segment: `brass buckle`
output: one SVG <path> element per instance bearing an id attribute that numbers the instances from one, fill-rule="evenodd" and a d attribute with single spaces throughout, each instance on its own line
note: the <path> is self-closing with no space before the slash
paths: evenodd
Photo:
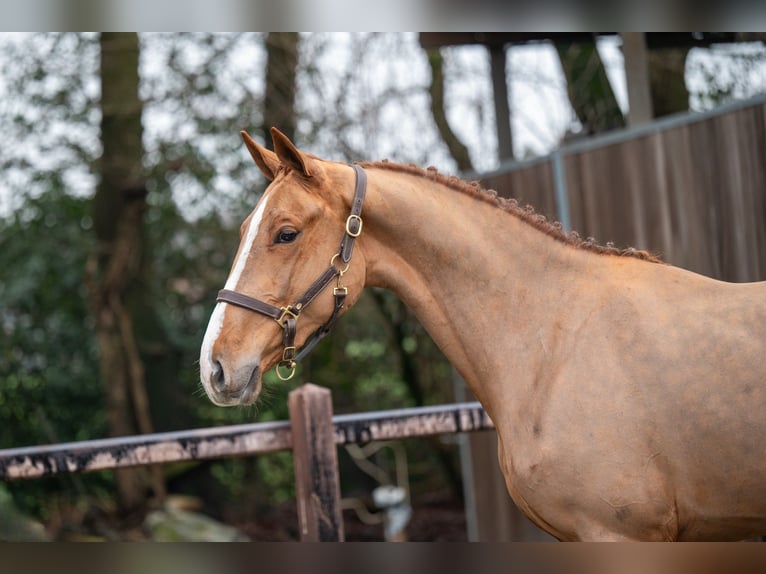
<path id="1" fill-rule="evenodd" d="M 363 219 L 358 215 L 352 214 L 348 216 L 345 227 L 345 230 L 348 235 L 353 238 L 357 238 L 361 233 L 363 225 Z M 353 221 L 358 221 L 358 229 L 355 233 L 351 231 L 350 226 Z"/>
<path id="2" fill-rule="evenodd" d="M 283 350 L 282 364 L 283 363 L 285 364 L 290 363 L 292 366 L 294 363 L 293 359 L 296 348 L 295 346 L 286 346 Z"/>
<path id="3" fill-rule="evenodd" d="M 293 311 L 290 307 L 281 307 L 280 309 L 281 313 L 279 317 L 275 319 L 278 324 L 283 328 L 285 327 L 285 321 L 288 315 L 297 320 L 298 318 L 298 313 Z M 297 311 L 299 312 L 299 308 Z"/>

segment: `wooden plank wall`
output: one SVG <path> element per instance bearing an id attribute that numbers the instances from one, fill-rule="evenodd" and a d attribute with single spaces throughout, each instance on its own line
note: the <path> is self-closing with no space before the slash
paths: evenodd
<path id="1" fill-rule="evenodd" d="M 620 247 L 631 246 L 652 251 L 668 262 L 712 277 L 739 282 L 766 279 L 766 103 L 759 103 L 695 121 L 692 115 L 687 122 L 614 143 L 583 149 L 573 146 L 562 149 L 565 182 L 572 225 L 583 237 L 592 236 L 601 243 L 611 241 Z M 516 197 L 522 203 L 529 203 L 546 216 L 556 218 L 557 212 L 554 190 L 551 161 L 547 159 L 482 179 L 484 185 L 507 197 Z"/>
<path id="2" fill-rule="evenodd" d="M 552 220 L 558 219 L 553 176 L 550 160 L 547 159 L 522 168 L 508 171 L 494 175 L 490 178 L 481 179 L 483 185 L 489 189 L 493 189 L 501 196 L 516 199 L 522 207 L 528 204 L 533 206 L 536 212 L 540 213 Z"/>

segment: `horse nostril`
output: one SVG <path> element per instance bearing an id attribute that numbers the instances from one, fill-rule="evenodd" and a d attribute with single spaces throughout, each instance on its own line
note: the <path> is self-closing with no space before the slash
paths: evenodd
<path id="1" fill-rule="evenodd" d="M 223 368 L 219 361 L 214 361 L 213 364 L 211 376 L 213 387 L 219 392 L 223 392 L 225 385 L 225 376 Z"/>

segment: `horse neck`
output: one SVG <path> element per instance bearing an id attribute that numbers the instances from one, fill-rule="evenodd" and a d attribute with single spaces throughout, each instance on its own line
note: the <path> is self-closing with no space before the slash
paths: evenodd
<path id="1" fill-rule="evenodd" d="M 365 208 L 365 257 L 367 268 L 367 285 L 389 288 L 406 303 L 482 402 L 489 398 L 485 384 L 501 366 L 498 356 L 519 351 L 518 369 L 535 369 L 534 365 L 521 365 L 520 360 L 535 360 L 524 347 L 525 341 L 538 341 L 555 306 L 567 304 L 563 291 L 576 286 L 582 252 L 552 238 L 519 218 L 493 205 L 425 177 L 381 169 L 370 169 L 368 204 Z"/>

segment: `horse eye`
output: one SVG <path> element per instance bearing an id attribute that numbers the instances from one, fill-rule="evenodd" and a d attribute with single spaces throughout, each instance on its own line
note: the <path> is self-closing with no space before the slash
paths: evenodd
<path id="1" fill-rule="evenodd" d="M 300 232 L 291 228 L 284 228 L 279 231 L 274 241 L 275 244 L 285 244 L 292 243 L 296 239 Z"/>

